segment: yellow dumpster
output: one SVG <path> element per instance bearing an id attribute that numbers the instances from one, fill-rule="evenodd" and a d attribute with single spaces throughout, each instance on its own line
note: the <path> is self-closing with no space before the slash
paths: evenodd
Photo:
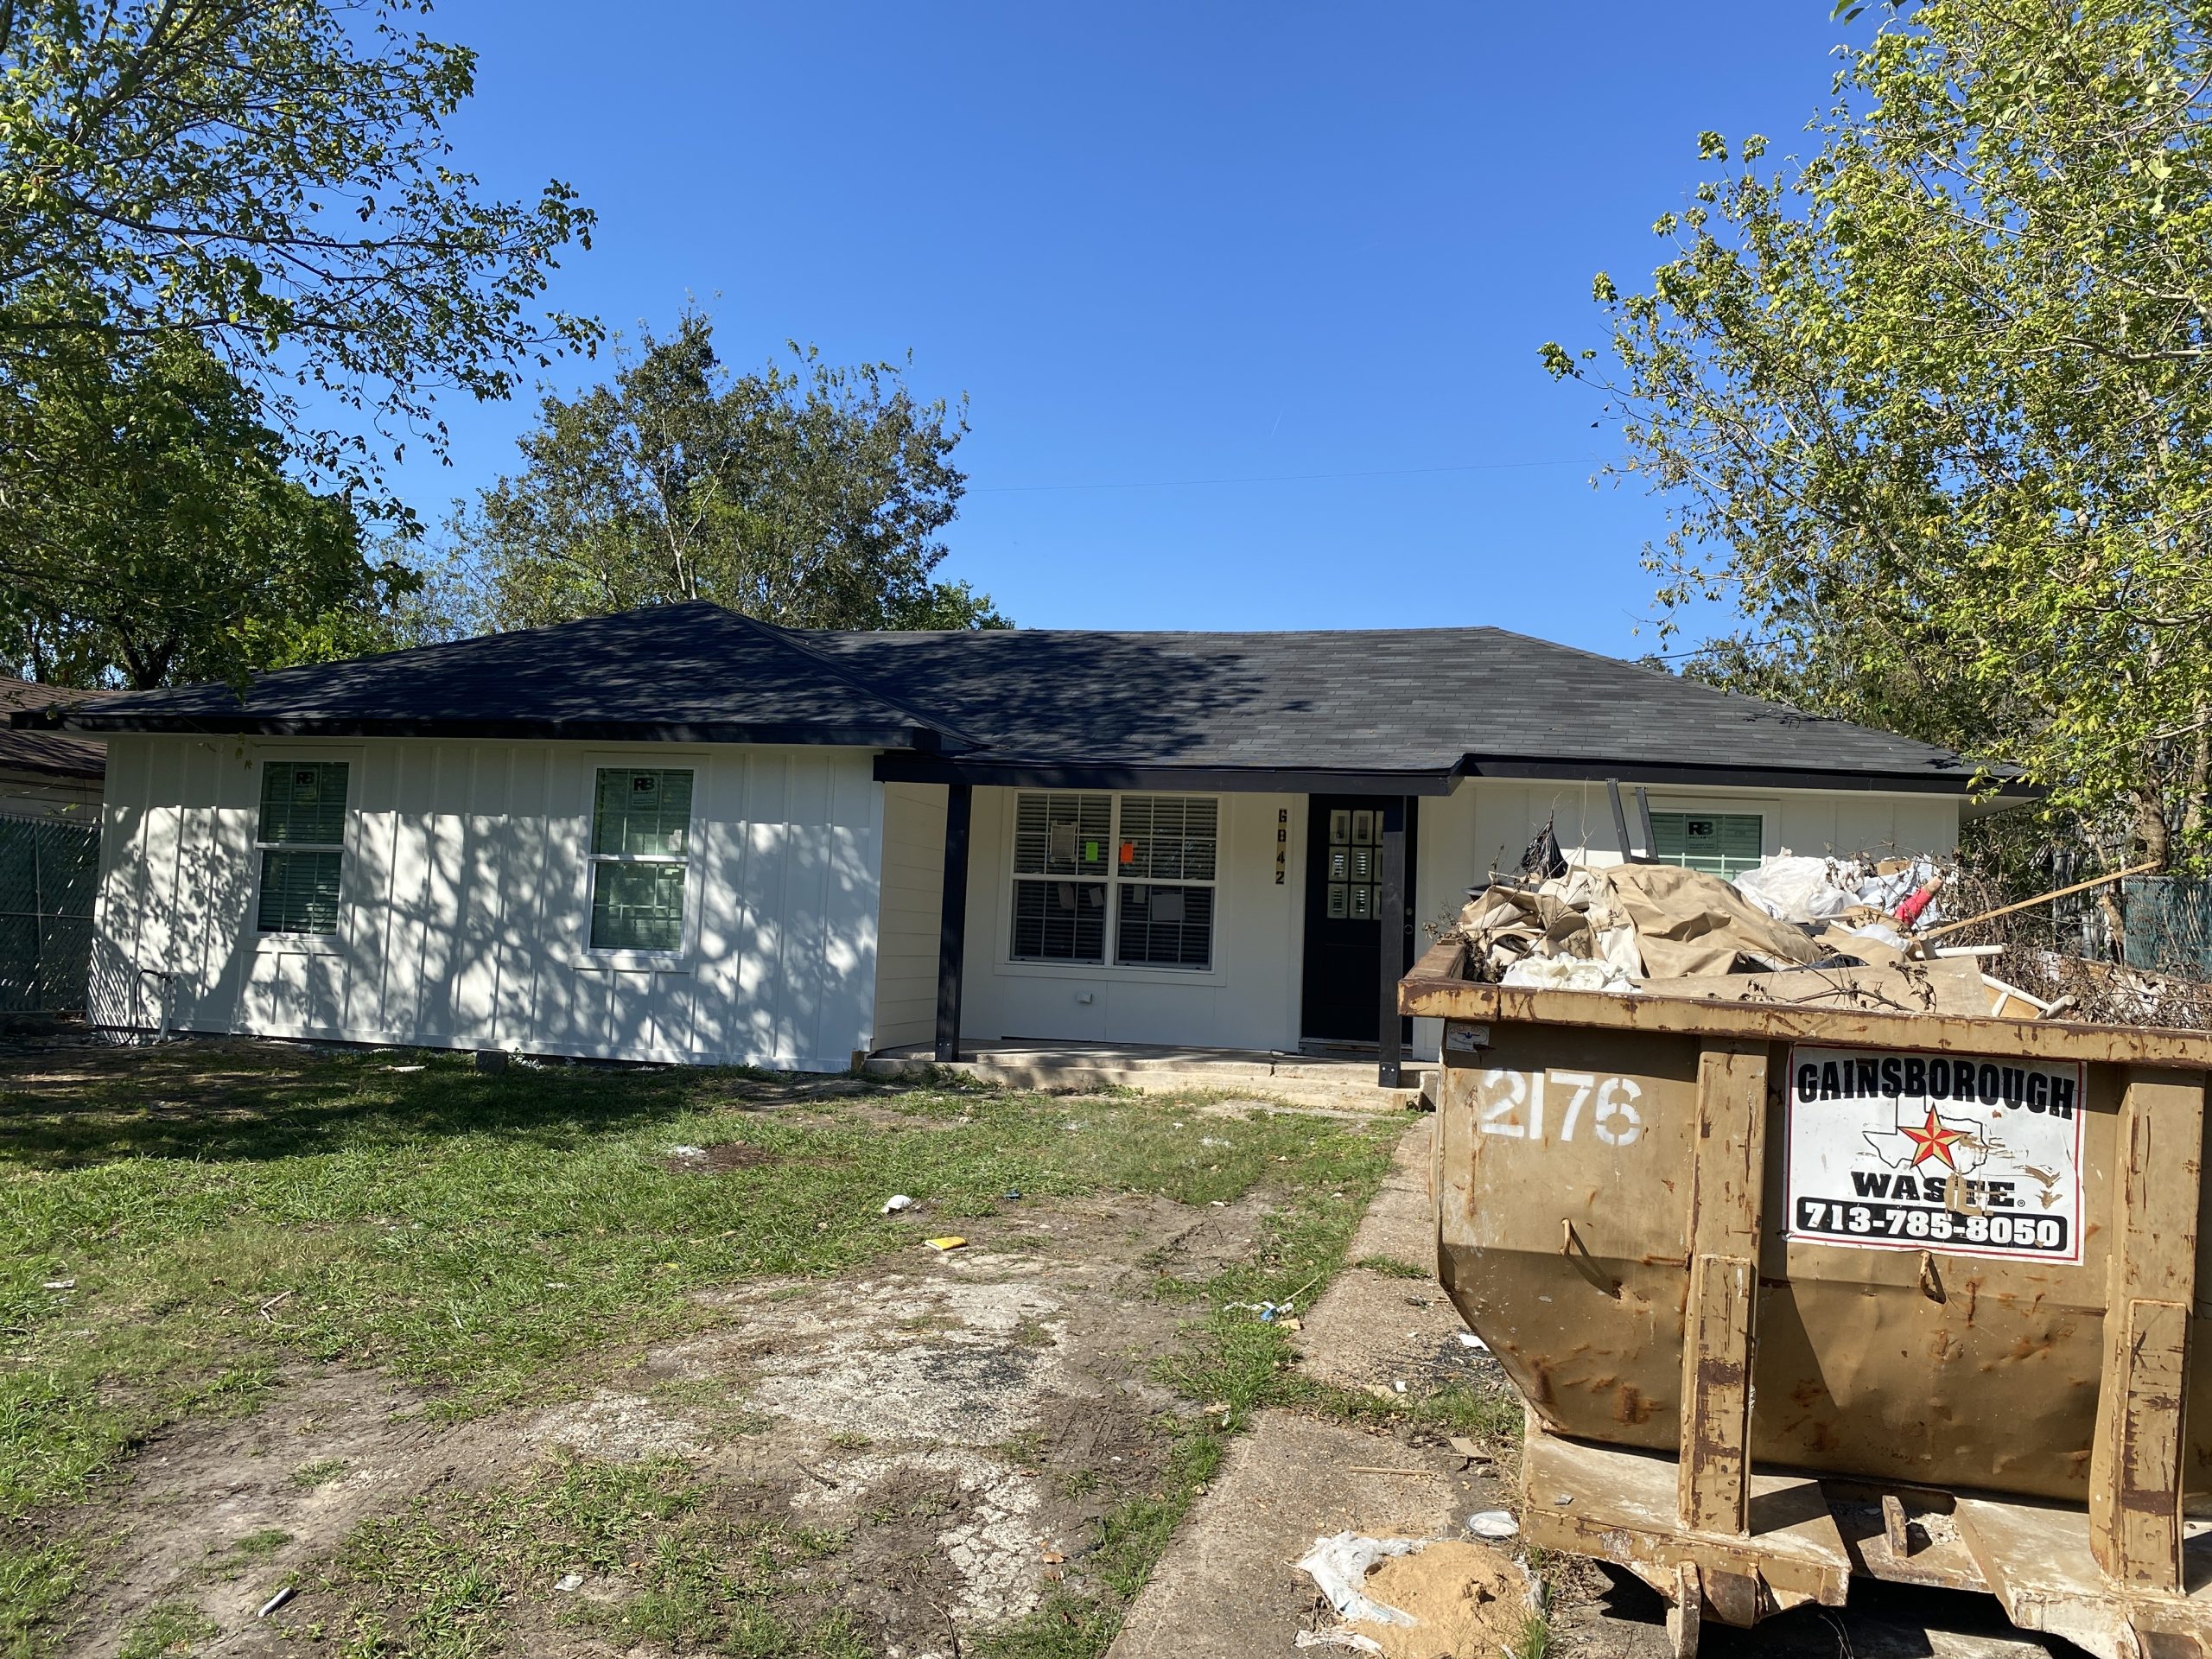
<path id="1" fill-rule="evenodd" d="M 1508 988 L 1465 980 L 1460 946 L 1433 949 L 1401 984 L 1402 1011 L 1445 1020 L 1434 1179 L 1440 1282 L 1526 1400 L 1523 1526 L 1531 1542 L 1618 1562 L 1667 1596 L 1676 1652 L 1693 1653 L 1703 1618 L 1739 1626 L 1808 1600 L 1840 1606 L 1853 1575 L 1993 1592 L 2017 1625 L 2059 1635 L 2104 1656 L 2212 1654 L 2212 1369 L 2190 1363 L 2212 1306 L 2201 1166 L 2212 1036 L 2198 1033 L 1688 997 Z"/>

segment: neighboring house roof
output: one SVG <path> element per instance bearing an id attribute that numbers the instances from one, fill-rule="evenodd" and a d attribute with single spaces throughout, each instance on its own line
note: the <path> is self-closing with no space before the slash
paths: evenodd
<path id="1" fill-rule="evenodd" d="M 245 699 L 222 686 L 124 695 L 59 717 L 73 731 L 194 731 L 307 735 L 452 735 L 855 744 L 892 751 L 876 766 L 880 778 L 1134 785 L 1172 775 L 1251 787 L 1369 787 L 1438 793 L 1465 774 L 1967 791 L 1976 769 L 1949 751 L 1495 628 L 1160 633 L 1022 630 L 945 632 L 842 632 L 786 631 L 697 601 L 258 677 Z"/>
<path id="2" fill-rule="evenodd" d="M 104 781 L 105 768 L 105 745 L 49 731 L 13 729 L 0 726 L 0 772 L 31 772 L 54 779 L 97 785 Z M 17 711 L 44 709 L 80 703 L 102 694 L 0 676 L 0 715 L 11 716 Z"/>

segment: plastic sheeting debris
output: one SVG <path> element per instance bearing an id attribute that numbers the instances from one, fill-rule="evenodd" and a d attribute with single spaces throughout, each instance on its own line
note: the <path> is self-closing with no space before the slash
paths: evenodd
<path id="1" fill-rule="evenodd" d="M 1312 1577 L 1340 1618 L 1387 1624 L 1410 1625 L 1415 1622 L 1408 1613 L 1369 1599 L 1360 1588 L 1374 1565 L 1388 1557 L 1409 1554 L 1422 1548 L 1424 1541 L 1411 1539 L 1378 1539 L 1347 1531 L 1315 1539 L 1313 1548 L 1294 1565 Z"/>
<path id="2" fill-rule="evenodd" d="M 1611 962 L 1566 957 L 1538 957 L 1525 958 L 1507 969 L 1499 982 L 1505 986 L 1535 988 L 1594 991 L 1632 992 L 1638 988 L 1630 976 Z"/>

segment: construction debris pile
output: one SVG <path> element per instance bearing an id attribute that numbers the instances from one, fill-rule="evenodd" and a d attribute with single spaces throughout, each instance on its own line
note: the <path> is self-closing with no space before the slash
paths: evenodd
<path id="1" fill-rule="evenodd" d="M 1531 849 L 1531 878 L 1498 881 L 1472 894 L 1452 931 L 1467 943 L 1469 976 L 1511 987 L 1619 991 L 2040 1018 L 2052 1004 L 1981 969 L 1993 947 L 1929 950 L 1921 932 L 1941 923 L 1942 874 L 1926 859 L 1850 860 L 1779 855 L 1731 880 L 1674 865 L 1635 861 L 1605 867 L 1569 864 L 1541 842 Z"/>

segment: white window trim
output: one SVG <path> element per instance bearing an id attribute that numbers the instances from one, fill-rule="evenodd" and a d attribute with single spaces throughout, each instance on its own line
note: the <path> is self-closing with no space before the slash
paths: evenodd
<path id="1" fill-rule="evenodd" d="M 1222 962 L 1230 885 L 1227 877 L 1232 796 L 1205 791 L 1149 789 L 1116 790 L 1008 787 L 1005 795 L 1001 872 L 995 900 L 997 945 L 992 972 L 996 976 L 1079 980 L 1109 978 L 1118 982 L 1178 985 L 1217 985 L 1228 982 Z M 1214 800 L 1217 810 L 1215 875 L 1211 880 L 1142 880 L 1142 885 L 1209 887 L 1215 893 L 1210 966 L 1204 969 L 1117 963 L 1114 957 L 1119 941 L 1118 855 L 1122 801 L 1128 796 L 1151 798 L 1168 796 Z M 1015 957 L 1013 953 L 1014 884 L 1020 880 L 1097 880 L 1030 874 L 1016 870 L 1020 797 L 1027 793 L 1105 795 L 1110 798 L 1109 833 L 1117 852 L 1104 880 L 1109 893 L 1102 961 L 1088 962 Z"/>
<path id="2" fill-rule="evenodd" d="M 1664 813 L 1683 816 L 1755 817 L 1761 820 L 1761 859 L 1774 855 L 1777 849 L 1782 803 L 1771 796 L 1730 799 L 1726 798 L 1666 796 L 1653 792 L 1648 796 L 1649 811 L 1655 814 Z M 1630 810 L 1630 840 L 1641 841 L 1642 834 L 1638 814 Z M 1645 849 L 1648 855 L 1656 849 Z"/>
<path id="3" fill-rule="evenodd" d="M 357 834 L 360 782 L 365 756 L 359 749 L 317 747 L 254 750 L 250 768 L 251 794 L 247 809 L 251 817 L 250 870 L 245 927 L 257 953 L 343 955 L 354 907 L 352 888 L 359 865 Z M 332 932 L 263 931 L 258 926 L 264 852 L 270 849 L 329 849 L 327 844 L 266 842 L 262 838 L 262 797 L 264 769 L 270 765 L 341 762 L 346 765 L 346 796 L 338 849 L 341 860 L 337 925 Z"/>
<path id="4" fill-rule="evenodd" d="M 690 754 L 616 753 L 582 756 L 582 800 L 577 844 L 580 886 L 569 959 L 570 966 L 687 974 L 696 971 L 704 880 L 700 855 L 707 823 L 702 806 L 709 772 L 704 760 Z M 681 860 L 639 855 L 601 855 L 593 850 L 599 773 L 607 770 L 685 770 L 692 773 L 691 808 L 686 831 L 685 851 Z M 590 944 L 594 872 L 599 864 L 620 862 L 682 863 L 685 870 L 682 943 L 676 950 L 660 951 L 599 948 Z"/>

